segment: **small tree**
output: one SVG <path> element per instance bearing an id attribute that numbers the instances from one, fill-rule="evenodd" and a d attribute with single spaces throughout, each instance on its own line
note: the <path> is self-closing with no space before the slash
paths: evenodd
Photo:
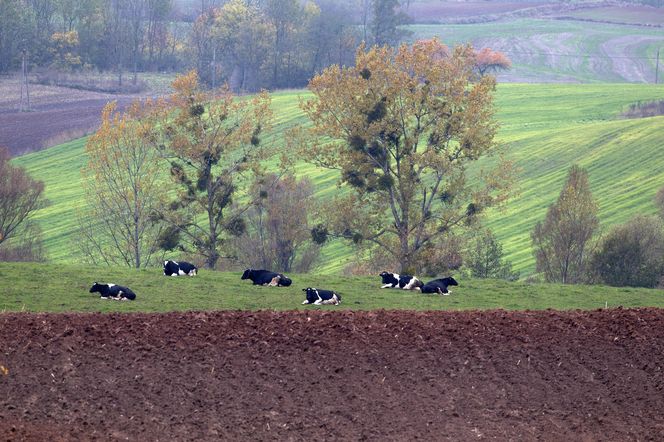
<path id="1" fill-rule="evenodd" d="M 227 87 L 215 98 L 201 90 L 196 72 L 192 71 L 173 82 L 174 93 L 164 113 L 161 125 L 165 141 L 161 148 L 164 154 L 170 161 L 170 174 L 178 189 L 177 195 L 166 210 L 161 211 L 160 215 L 171 227 L 169 241 L 176 236 L 182 239 L 181 244 L 187 251 L 195 251 L 205 257 L 205 266 L 213 270 L 221 256 L 221 248 L 227 234 L 240 235 L 245 231 L 244 221 L 236 214 L 230 212 L 240 177 L 252 168 L 257 168 L 260 161 L 266 157 L 267 150 L 261 146 L 259 135 L 268 128 L 271 120 L 270 98 L 267 93 L 258 94 L 251 99 L 237 100 Z"/>
<path id="2" fill-rule="evenodd" d="M 593 274 L 603 283 L 614 286 L 656 287 L 664 273 L 664 223 L 659 217 L 638 215 L 626 223 L 616 227 L 606 236 L 592 256 L 591 267 Z"/>
<path id="3" fill-rule="evenodd" d="M 252 186 L 251 195 L 254 204 L 246 213 L 247 231 L 235 241 L 239 261 L 247 266 L 265 268 L 286 272 L 292 271 L 305 272 L 309 271 L 318 255 L 320 247 L 311 241 L 309 221 L 313 207 L 313 186 L 309 179 L 296 180 L 291 174 L 281 178 L 272 173 L 256 180 Z"/>
<path id="4" fill-rule="evenodd" d="M 31 220 L 27 220 L 21 228 L 22 232 L 20 236 L 15 237 L 7 243 L 0 247 L 0 261 L 13 262 L 42 262 L 46 261 L 46 257 L 42 239 L 41 230 L 38 225 Z"/>
<path id="5" fill-rule="evenodd" d="M 212 11 L 214 21 L 210 30 L 211 36 L 217 47 L 215 55 L 220 59 L 225 71 L 230 75 L 228 81 L 233 90 L 252 91 L 257 90 L 264 72 L 267 68 L 267 61 L 271 54 L 275 54 L 271 34 L 275 30 L 261 13 L 257 5 L 251 5 L 245 0 L 231 0 L 218 9 Z M 219 83 L 212 81 L 213 86 Z"/>
<path id="6" fill-rule="evenodd" d="M 519 278 L 519 272 L 513 272 L 511 262 L 507 261 L 503 261 L 503 251 L 502 246 L 490 230 L 486 229 L 477 234 L 468 251 L 465 263 L 473 277 L 484 278 L 494 278 L 511 280 L 515 280 Z"/>
<path id="7" fill-rule="evenodd" d="M 46 201 L 43 197 L 44 186 L 43 182 L 32 179 L 22 168 L 11 166 L 8 148 L 0 147 L 0 246 L 11 238 L 19 235 L 22 229 L 28 226 L 27 222 L 34 212 L 45 205 Z"/>
<path id="8" fill-rule="evenodd" d="M 489 48 L 484 48 L 476 53 L 476 69 L 479 75 L 483 76 L 489 73 L 498 71 L 499 70 L 507 70 L 511 68 L 511 62 L 507 56 L 503 53 L 498 51 L 494 51 Z"/>
<path id="9" fill-rule="evenodd" d="M 655 204 L 658 209 L 658 214 L 660 218 L 664 220 L 664 187 L 663 187 L 661 188 L 660 188 L 655 197 Z"/>
<path id="10" fill-rule="evenodd" d="M 408 18 L 404 13 L 399 10 L 400 4 L 399 0 L 372 0 L 373 14 L 373 19 L 371 25 L 371 29 L 374 43 L 379 46 L 388 45 L 398 45 L 403 37 L 411 33 L 399 28 L 399 26 L 407 23 Z"/>
<path id="11" fill-rule="evenodd" d="M 366 52 L 363 47 L 358 50 L 354 67 L 331 66 L 310 81 L 309 88 L 315 97 L 302 105 L 313 124 L 309 138 L 303 137 L 302 155 L 314 164 L 340 171 L 340 185 L 350 190 L 338 198 L 327 214 L 331 232 L 357 243 L 368 242 L 387 250 L 403 273 L 414 271 L 421 253 L 448 235 L 451 229 L 472 223 L 483 209 L 506 200 L 513 176 L 510 162 L 500 162 L 496 169 L 471 181 L 467 179 L 467 168 L 481 157 L 490 155 L 498 150 L 493 139 L 497 129 L 493 114 L 492 95 L 496 82 L 489 76 L 479 78 L 474 72 L 474 51 L 466 45 L 452 51 L 435 39 L 402 46 L 397 50 L 387 47 L 375 47 Z"/>
<path id="12" fill-rule="evenodd" d="M 89 159 L 87 167 L 82 171 L 88 204 L 88 209 L 80 221 L 81 234 L 86 240 L 80 242 L 84 253 L 93 263 L 120 264 L 137 268 L 150 266 L 157 250 L 156 241 L 162 228 L 153 218 L 154 213 L 162 203 L 163 186 L 159 179 L 160 157 L 155 145 L 155 118 L 151 101 L 142 104 L 136 100 L 124 114 L 117 112 L 115 102 L 110 103 L 103 109 L 101 126 L 95 134 L 88 139 L 86 150 Z"/>
<path id="13" fill-rule="evenodd" d="M 590 191 L 587 172 L 574 164 L 569 170 L 567 179 L 556 202 L 549 207 L 545 220 L 537 223 L 531 235 L 536 261 L 536 268 L 538 272 L 543 272 L 548 282 L 575 283 L 580 281 L 583 276 L 588 255 L 588 245 L 599 223 L 597 215 L 598 208 Z"/>

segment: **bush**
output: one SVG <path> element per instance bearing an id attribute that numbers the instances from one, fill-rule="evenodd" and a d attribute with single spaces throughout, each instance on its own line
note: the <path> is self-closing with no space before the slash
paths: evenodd
<path id="1" fill-rule="evenodd" d="M 490 230 L 487 229 L 477 234 L 467 252 L 465 264 L 470 272 L 471 276 L 479 278 L 489 278 L 504 279 L 514 281 L 518 279 L 520 275 L 519 272 L 512 271 L 512 264 L 508 261 L 503 261 L 503 251 L 502 246 Z"/>
<path id="2" fill-rule="evenodd" d="M 19 238 L 15 238 L 15 241 L 11 241 L 0 244 L 0 262 L 45 262 L 46 258 L 42 240 L 40 228 L 35 224 L 28 222 L 24 229 L 23 233 Z"/>
<path id="3" fill-rule="evenodd" d="M 593 277 L 600 282 L 614 286 L 656 287 L 664 274 L 664 224 L 661 219 L 654 216 L 645 216 L 639 215 L 622 225 L 616 227 L 606 236 L 592 256 L 590 266 Z"/>
<path id="4" fill-rule="evenodd" d="M 430 244 L 424 247 L 415 263 L 416 267 L 419 271 L 415 273 L 421 276 L 446 276 L 459 269 L 463 263 L 463 259 L 462 252 L 465 246 L 463 237 L 456 235 L 451 235 L 440 239 L 436 244 Z"/>
<path id="5" fill-rule="evenodd" d="M 643 118 L 664 115 L 664 100 L 642 103 L 641 102 L 630 105 L 628 110 L 623 113 L 623 116 L 627 118 Z"/>

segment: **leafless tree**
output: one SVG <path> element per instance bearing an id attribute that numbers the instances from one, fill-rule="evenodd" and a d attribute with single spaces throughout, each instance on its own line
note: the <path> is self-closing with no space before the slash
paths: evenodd
<path id="1" fill-rule="evenodd" d="M 43 197 L 44 186 L 43 182 L 32 179 L 23 169 L 9 164 L 10 156 L 7 149 L 0 147 L 0 246 L 12 237 L 17 235 L 33 213 L 47 202 Z"/>
<path id="2" fill-rule="evenodd" d="M 239 261 L 246 266 L 269 268 L 274 270 L 287 272 L 291 271 L 308 272 L 318 256 L 320 247 L 311 241 L 309 221 L 314 204 L 312 183 L 306 178 L 298 181 L 291 175 L 280 178 L 272 173 L 256 181 L 252 187 L 251 194 L 254 204 L 252 208 L 246 212 L 247 229 L 243 235 L 234 242 Z"/>

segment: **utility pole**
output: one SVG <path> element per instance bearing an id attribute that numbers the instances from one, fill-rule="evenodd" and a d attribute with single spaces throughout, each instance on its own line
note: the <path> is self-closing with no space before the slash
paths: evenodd
<path id="1" fill-rule="evenodd" d="M 24 48 L 22 51 L 22 65 L 21 76 L 20 83 L 21 81 L 20 96 L 20 111 L 30 111 L 30 105 L 29 86 L 27 74 L 27 52 Z M 24 88 L 25 90 L 25 100 L 24 97 Z"/>
<path id="2" fill-rule="evenodd" d="M 658 84 L 658 77 L 659 61 L 660 49 L 658 48 L 657 52 L 656 61 L 655 80 L 655 84 Z"/>

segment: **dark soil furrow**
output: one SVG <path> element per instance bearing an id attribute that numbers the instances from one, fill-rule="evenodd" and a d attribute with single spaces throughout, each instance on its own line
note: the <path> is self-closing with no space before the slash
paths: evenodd
<path id="1" fill-rule="evenodd" d="M 619 309 L 584 312 L 406 312 L 386 311 L 364 312 L 229 312 L 153 314 L 0 314 L 0 378 L 0 436 L 6 440 L 327 440 L 463 440 L 482 439 L 513 440 L 662 440 L 664 436 L 664 375 L 664 309 Z"/>

